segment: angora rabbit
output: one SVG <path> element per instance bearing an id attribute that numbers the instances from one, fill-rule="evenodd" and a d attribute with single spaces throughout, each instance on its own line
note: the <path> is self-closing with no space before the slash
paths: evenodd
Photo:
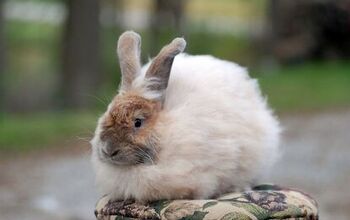
<path id="1" fill-rule="evenodd" d="M 184 38 L 177 38 L 163 48 L 157 56 L 141 69 L 140 58 L 141 37 L 136 33 L 128 30 L 119 37 L 117 50 L 122 76 L 119 92 L 109 105 L 107 111 L 100 117 L 92 142 L 92 159 L 97 178 L 97 183 L 103 194 L 109 194 L 111 199 L 120 200 L 132 199 L 138 201 L 150 201 L 162 199 L 200 199 L 213 198 L 224 193 L 247 189 L 266 170 L 270 167 L 278 153 L 279 125 L 260 93 L 257 81 L 249 77 L 245 69 L 234 63 L 205 55 L 194 56 L 182 53 L 186 45 Z"/>

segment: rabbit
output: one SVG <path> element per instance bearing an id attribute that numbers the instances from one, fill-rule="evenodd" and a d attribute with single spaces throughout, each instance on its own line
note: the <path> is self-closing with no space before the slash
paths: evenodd
<path id="1" fill-rule="evenodd" d="M 280 127 L 277 119 L 261 94 L 256 80 L 250 78 L 246 69 L 234 63 L 222 60 L 209 55 L 191 55 L 183 53 L 187 42 L 182 38 L 177 38 L 163 48 L 156 57 L 142 68 L 140 62 L 141 37 L 133 31 L 126 31 L 119 37 L 117 51 L 122 75 L 118 93 L 109 104 L 106 112 L 99 118 L 92 142 L 92 161 L 96 176 L 97 185 L 103 194 L 108 194 L 111 199 L 118 200 L 152 201 L 164 199 L 210 199 L 229 192 L 241 191 L 248 188 L 269 169 L 278 155 Z"/>

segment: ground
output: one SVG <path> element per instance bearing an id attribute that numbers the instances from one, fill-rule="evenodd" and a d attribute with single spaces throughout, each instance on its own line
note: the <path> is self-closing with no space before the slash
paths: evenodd
<path id="1" fill-rule="evenodd" d="M 0 207 L 1 219 L 14 220 L 21 219 L 34 220 L 65 220 L 94 219 L 93 211 L 95 203 L 99 196 L 94 186 L 93 174 L 89 159 L 89 146 L 85 144 L 79 144 L 74 147 L 67 147 L 63 149 L 45 150 L 24 155 L 11 156 L 5 155 L 1 156 L 0 175 Z M 319 203 L 321 219 L 350 219 L 350 192 L 348 184 L 350 180 L 350 147 L 350 108 L 336 111 L 317 113 L 285 115 L 281 119 L 284 130 L 282 145 L 283 153 L 279 162 L 274 168 L 270 178 L 266 178 L 266 181 L 300 189 L 312 195 Z"/>

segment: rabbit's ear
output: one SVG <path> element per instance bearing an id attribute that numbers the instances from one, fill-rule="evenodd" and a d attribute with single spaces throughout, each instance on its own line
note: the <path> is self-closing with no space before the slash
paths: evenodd
<path id="1" fill-rule="evenodd" d="M 141 49 L 140 51 L 141 43 L 141 39 L 140 35 L 132 31 L 126 31 L 119 37 L 117 50 L 117 54 L 118 54 L 121 71 L 122 76 L 121 85 L 120 89 L 125 91 L 129 89 L 134 78 L 139 74 L 141 70 L 140 57 Z"/>
<path id="2" fill-rule="evenodd" d="M 186 41 L 182 38 L 176 38 L 169 44 L 163 47 L 159 54 L 155 57 L 147 71 L 145 76 L 146 80 L 149 80 L 154 83 L 149 83 L 148 89 L 159 92 L 163 92 L 167 87 L 171 69 L 175 56 L 180 53 L 183 52 L 186 46 Z"/>

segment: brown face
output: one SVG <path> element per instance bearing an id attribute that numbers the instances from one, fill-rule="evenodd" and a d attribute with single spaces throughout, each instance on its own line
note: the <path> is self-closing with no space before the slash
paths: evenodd
<path id="1" fill-rule="evenodd" d="M 117 95 L 114 99 L 110 108 L 106 114 L 102 123 L 102 131 L 100 135 L 100 139 L 104 143 L 99 152 L 100 159 L 110 162 L 117 165 L 131 165 L 149 163 L 154 163 L 157 156 L 157 136 L 154 132 L 154 126 L 157 120 L 157 113 L 160 109 L 159 102 L 151 101 L 135 95 Z"/>

